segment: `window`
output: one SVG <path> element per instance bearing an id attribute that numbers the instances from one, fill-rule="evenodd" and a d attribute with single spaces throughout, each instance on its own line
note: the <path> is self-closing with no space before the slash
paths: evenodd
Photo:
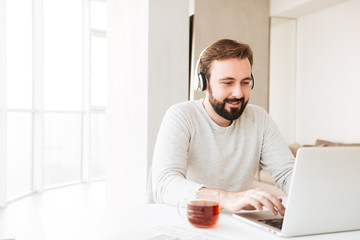
<path id="1" fill-rule="evenodd" d="M 26 0 L 10 1 L 0 0 L 0 32 L 6 34 L 0 34 L 0 53 L 4 52 L 0 67 L 6 73 L 0 75 L 0 120 L 2 124 L 0 137 L 0 161 L 0 167 L 6 168 L 0 176 L 0 205 L 29 193 L 67 184 L 88 181 L 105 177 L 105 122 L 107 91 L 107 41 L 106 37 L 107 19 L 107 5 L 105 0 Z"/>

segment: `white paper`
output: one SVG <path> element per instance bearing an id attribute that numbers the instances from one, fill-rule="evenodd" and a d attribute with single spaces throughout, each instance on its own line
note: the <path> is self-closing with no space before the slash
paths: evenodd
<path id="1" fill-rule="evenodd" d="M 150 230 L 127 237 L 126 239 L 133 240 L 218 240 L 218 237 L 215 236 L 208 233 L 204 231 L 193 229 L 186 228 L 178 226 L 159 226 L 155 228 Z"/>

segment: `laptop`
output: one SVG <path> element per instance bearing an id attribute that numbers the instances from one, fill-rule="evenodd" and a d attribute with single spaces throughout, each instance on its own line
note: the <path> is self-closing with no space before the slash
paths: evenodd
<path id="1" fill-rule="evenodd" d="M 300 148 L 297 153 L 289 194 L 286 201 L 286 209 L 284 218 L 279 215 L 275 217 L 268 211 L 241 211 L 233 214 L 234 217 L 265 230 L 276 234 L 283 237 L 287 237 L 326 233 L 356 230 L 360 230 L 360 147 L 310 147 L 308 148 Z"/>

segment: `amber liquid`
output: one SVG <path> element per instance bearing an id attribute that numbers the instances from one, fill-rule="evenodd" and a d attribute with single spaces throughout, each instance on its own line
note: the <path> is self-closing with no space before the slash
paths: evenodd
<path id="1" fill-rule="evenodd" d="M 195 200 L 188 203 L 187 212 L 188 219 L 190 223 L 196 227 L 203 228 L 210 228 L 215 226 L 219 218 L 219 214 L 220 212 L 218 203 L 212 201 L 202 200 Z"/>

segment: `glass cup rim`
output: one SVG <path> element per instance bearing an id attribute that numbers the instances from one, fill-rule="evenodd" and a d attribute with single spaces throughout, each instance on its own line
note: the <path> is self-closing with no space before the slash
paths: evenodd
<path id="1" fill-rule="evenodd" d="M 197 191 L 193 191 L 187 192 L 187 193 L 185 198 L 189 201 L 194 200 L 203 200 L 214 201 L 217 203 L 219 203 L 219 193 L 215 191 L 205 191 L 195 190 Z"/>

